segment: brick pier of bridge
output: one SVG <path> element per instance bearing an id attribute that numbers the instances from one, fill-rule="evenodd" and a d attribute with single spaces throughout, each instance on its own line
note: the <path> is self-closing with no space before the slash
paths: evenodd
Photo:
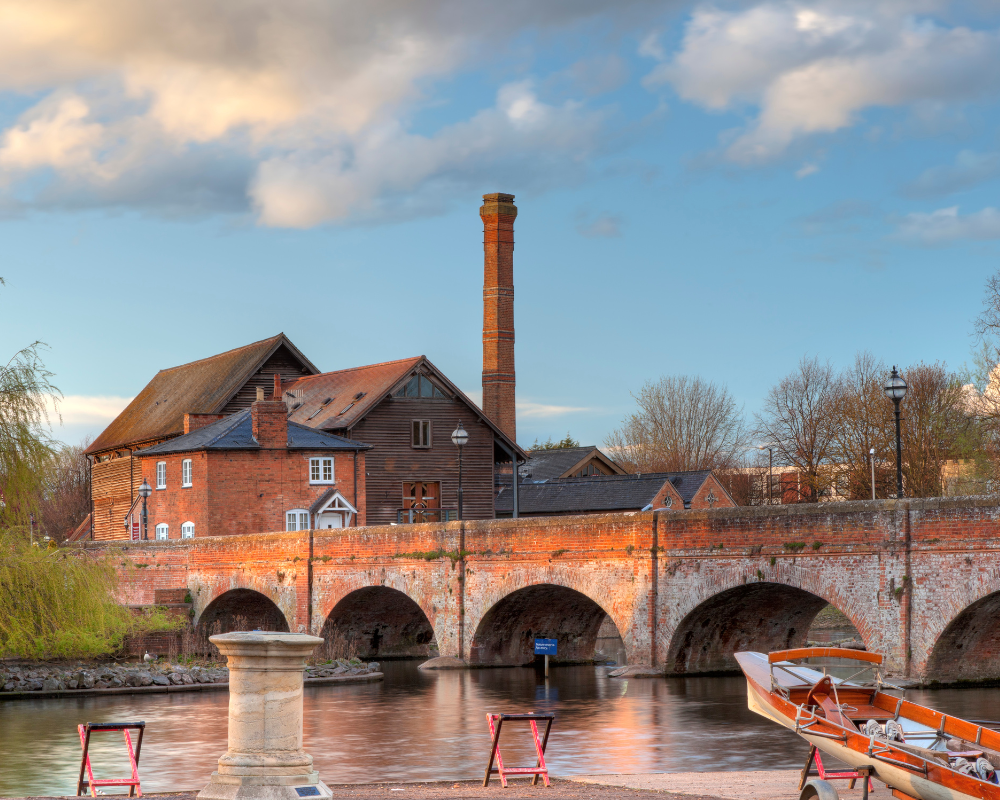
<path id="1" fill-rule="evenodd" d="M 889 672 L 930 681 L 1000 679 L 1000 499 L 952 498 L 520 519 L 272 533 L 159 542 L 89 544 L 88 548 L 123 550 L 122 561 L 131 564 L 122 600 L 134 604 L 153 604 L 157 590 L 187 588 L 193 601 L 194 625 L 201 630 L 264 627 L 314 633 L 353 642 L 362 656 L 383 657 L 442 655 L 459 658 L 471 665 L 512 665 L 532 662 L 534 637 L 559 638 L 560 660 L 591 658 L 599 630 L 608 616 L 622 637 L 630 664 L 648 665 L 671 675 L 735 670 L 733 652 L 748 649 L 765 651 L 803 644 L 814 616 L 829 603 L 849 617 L 869 650 L 884 653 Z"/>

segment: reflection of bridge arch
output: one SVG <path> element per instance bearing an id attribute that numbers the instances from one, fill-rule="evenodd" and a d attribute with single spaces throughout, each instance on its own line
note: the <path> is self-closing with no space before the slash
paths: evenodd
<path id="1" fill-rule="evenodd" d="M 223 592 L 210 602 L 199 617 L 196 630 L 202 640 L 212 635 L 234 631 L 247 631 L 254 630 L 288 632 L 290 629 L 285 616 L 275 602 L 262 593 L 250 589 L 238 588 Z"/>
<path id="2" fill-rule="evenodd" d="M 701 591 L 692 593 L 691 602 L 675 614 L 673 630 L 668 633 L 664 666 L 665 672 L 675 674 L 738 671 L 733 653 L 745 650 L 765 652 L 804 645 L 810 627 L 817 614 L 828 604 L 832 604 L 846 615 L 866 645 L 870 642 L 862 617 L 851 598 L 842 598 L 838 591 L 831 591 L 819 584 L 814 573 L 805 576 L 795 565 L 774 567 L 763 578 L 729 575 L 729 579 L 706 585 Z"/>
<path id="3" fill-rule="evenodd" d="M 535 662 L 534 638 L 551 638 L 559 640 L 557 661 L 582 661 L 594 658 L 598 632 L 608 615 L 603 607 L 584 593 L 561 585 L 545 583 L 527 586 L 507 594 L 488 607 L 476 626 L 469 650 L 469 663 L 517 665 Z"/>
<path id="4" fill-rule="evenodd" d="M 393 588 L 379 585 L 359 588 L 344 595 L 330 611 L 320 633 L 326 642 L 327 654 L 331 657 L 391 658 L 424 657 L 437 655 L 437 644 L 431 622 L 418 604 L 404 592 Z"/>

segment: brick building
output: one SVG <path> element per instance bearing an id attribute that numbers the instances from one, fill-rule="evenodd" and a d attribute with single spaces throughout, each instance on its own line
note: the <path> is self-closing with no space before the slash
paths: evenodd
<path id="1" fill-rule="evenodd" d="M 279 400 L 265 400 L 260 389 L 261 398 L 246 409 L 216 420 L 206 419 L 215 415 L 187 415 L 186 434 L 135 452 L 140 474 L 147 478 L 152 490 L 147 502 L 149 538 L 172 539 L 272 531 L 346 527 L 365 524 L 365 452 L 370 446 L 287 421 L 287 405 Z M 138 523 L 139 503 L 133 505 L 130 523 Z"/>

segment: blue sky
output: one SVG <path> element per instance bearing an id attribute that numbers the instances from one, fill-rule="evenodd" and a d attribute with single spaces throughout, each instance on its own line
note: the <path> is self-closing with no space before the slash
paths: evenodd
<path id="1" fill-rule="evenodd" d="M 0 339 L 7 354 L 39 338 L 66 399 L 57 435 L 71 442 L 98 431 L 157 371 L 284 331 L 323 370 L 425 353 L 468 393 L 478 396 L 481 365 L 481 193 L 502 190 L 517 197 L 515 269 L 519 441 L 571 434 L 597 444 L 631 407 L 630 392 L 663 374 L 698 374 L 726 385 L 751 415 L 768 389 L 808 353 L 845 365 L 863 348 L 892 364 L 942 360 L 955 367 L 970 359 L 972 322 L 998 254 L 1000 14 L 987 3 L 806 1 L 717 3 L 453 2 L 346 4 L 295 0 L 277 17 L 269 4 L 181 0 L 121 8 L 115 0 L 39 1 L 0 31 L 0 302 Z"/>

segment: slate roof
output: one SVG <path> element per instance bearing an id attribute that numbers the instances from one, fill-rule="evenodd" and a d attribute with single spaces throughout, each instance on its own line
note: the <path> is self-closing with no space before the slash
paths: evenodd
<path id="1" fill-rule="evenodd" d="M 245 409 L 189 433 L 135 452 L 140 456 L 157 455 L 205 450 L 247 450 L 258 449 L 259 445 L 252 435 L 251 409 Z M 324 450 L 347 450 L 352 451 L 372 449 L 370 445 L 290 422 L 288 426 L 288 448 L 293 449 Z"/>
<path id="2" fill-rule="evenodd" d="M 319 371 L 291 342 L 284 333 L 201 360 L 159 371 L 147 385 L 85 451 L 90 454 L 183 433 L 183 417 L 185 413 L 218 413 L 232 397 L 274 352 L 283 345 L 302 362 L 303 366 L 313 372 Z"/>
<path id="3" fill-rule="evenodd" d="M 526 454 L 495 425 L 476 404 L 472 401 L 423 355 L 410 358 L 313 375 L 282 383 L 282 397 L 291 410 L 289 421 L 326 431 L 347 429 L 355 425 L 383 401 L 387 399 L 416 372 L 420 371 L 433 377 L 440 386 L 463 402 L 510 447 L 514 448 L 519 457 L 525 458 Z"/>
<path id="4" fill-rule="evenodd" d="M 640 510 L 649 505 L 666 481 L 670 481 L 687 506 L 712 471 L 699 471 L 672 473 L 650 473 L 638 475 L 620 475 L 553 479 L 542 482 L 524 482 L 519 485 L 519 512 L 523 514 L 566 514 L 590 512 Z M 505 486 L 500 489 L 495 501 L 496 514 L 512 514 L 512 498 L 511 487 Z"/>
<path id="5" fill-rule="evenodd" d="M 519 475 L 531 481 L 547 480 L 561 477 L 583 461 L 588 460 L 597 452 L 603 461 L 615 464 L 595 446 L 585 446 L 573 448 L 561 448 L 549 450 L 533 450 L 528 453 L 529 457 L 528 461 L 519 468 Z"/>

